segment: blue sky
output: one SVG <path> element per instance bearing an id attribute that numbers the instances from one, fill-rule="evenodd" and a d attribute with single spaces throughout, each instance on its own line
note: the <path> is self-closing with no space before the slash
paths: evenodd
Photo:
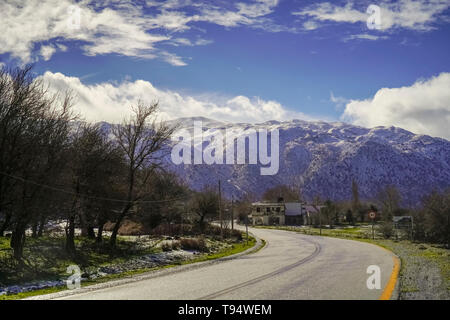
<path id="1" fill-rule="evenodd" d="M 120 104 L 132 103 L 139 98 L 159 100 L 167 117 L 203 115 L 224 120 L 257 122 L 274 118 L 285 120 L 297 118 L 352 122 L 362 126 L 397 125 L 415 132 L 445 137 L 450 118 L 448 73 L 450 69 L 450 1 L 437 0 L 369 1 L 298 1 L 294 0 L 206 1 L 175 0 L 165 1 L 68 1 L 45 0 L 41 1 L 7 1 L 0 4 L 0 28 L 7 31 L 0 35 L 0 60 L 7 64 L 35 63 L 35 72 L 58 88 L 70 87 L 80 98 L 80 111 L 92 120 L 116 120 L 115 116 L 127 112 L 120 109 Z M 375 29 L 369 29 L 367 22 L 369 5 L 377 5 L 380 19 Z M 407 98 L 420 95 L 422 101 Z M 439 127 L 428 129 L 430 123 Z"/>

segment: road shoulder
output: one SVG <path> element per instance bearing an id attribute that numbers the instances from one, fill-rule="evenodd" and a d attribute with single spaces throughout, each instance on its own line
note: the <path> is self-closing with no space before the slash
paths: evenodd
<path id="1" fill-rule="evenodd" d="M 32 296 L 21 300 L 48 300 L 61 298 L 73 295 L 81 294 L 93 291 L 124 285 L 140 281 L 168 275 L 172 274 L 200 268 L 225 261 L 236 259 L 245 255 L 251 254 L 258 251 L 264 247 L 265 243 L 263 240 L 252 234 L 250 235 L 255 238 L 256 242 L 254 246 L 238 253 L 215 259 L 205 261 L 188 263 L 183 265 L 173 266 L 139 274 L 130 276 L 116 280 L 113 280 L 92 285 L 72 290 L 65 290 L 49 294 Z"/>

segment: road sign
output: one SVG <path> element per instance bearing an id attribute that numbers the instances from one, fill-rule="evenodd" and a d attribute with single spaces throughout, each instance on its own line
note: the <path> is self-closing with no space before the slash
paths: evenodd
<path id="1" fill-rule="evenodd" d="M 374 241 L 374 235 L 375 237 L 374 230 L 374 221 L 376 216 L 376 212 L 372 211 L 370 213 L 369 211 L 369 215 L 368 213 L 370 219 L 372 220 L 372 238 Z"/>

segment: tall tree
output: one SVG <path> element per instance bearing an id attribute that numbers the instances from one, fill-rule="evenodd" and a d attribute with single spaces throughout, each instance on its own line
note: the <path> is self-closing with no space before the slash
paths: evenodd
<path id="1" fill-rule="evenodd" d="M 206 187 L 200 192 L 196 193 L 192 200 L 191 205 L 191 210 L 198 215 L 198 222 L 201 232 L 203 232 L 205 224 L 207 218 L 212 216 L 216 216 L 219 210 L 219 196 L 216 189 L 211 187 Z"/>
<path id="2" fill-rule="evenodd" d="M 40 197 L 44 195 L 44 185 L 52 183 L 64 166 L 63 155 L 66 148 L 70 129 L 69 122 L 75 118 L 71 111 L 72 101 L 70 94 L 50 94 L 42 81 L 32 77 L 31 66 L 9 70 L 2 69 L 0 73 L 0 205 L 0 211 L 6 211 L 11 217 L 10 227 L 12 231 L 10 244 L 15 258 L 21 261 L 25 240 L 25 230 L 37 215 L 43 214 L 39 210 Z"/>
<path id="3" fill-rule="evenodd" d="M 328 199 L 324 202 L 324 206 L 321 210 L 322 217 L 323 216 L 326 220 L 327 224 L 328 224 L 333 227 L 334 222 L 338 223 L 338 211 L 337 204 Z"/>
<path id="4" fill-rule="evenodd" d="M 423 210 L 425 218 L 425 230 L 428 240 L 441 243 L 446 243 L 448 248 L 450 248 L 450 189 L 445 192 L 441 193 L 434 191 L 428 196 L 424 200 Z"/>
<path id="5" fill-rule="evenodd" d="M 353 179 L 352 182 L 352 212 L 357 213 L 361 212 L 360 211 L 361 203 L 360 205 L 359 192 L 359 188 L 357 183 L 355 179 Z"/>
<path id="6" fill-rule="evenodd" d="M 292 187 L 284 185 L 277 185 L 265 191 L 262 197 L 264 199 L 263 200 L 276 202 L 279 198 L 283 198 L 284 201 L 299 201 L 300 199 L 300 195 L 298 189 L 295 189 Z"/>
<path id="7" fill-rule="evenodd" d="M 179 200 L 184 200 L 188 197 L 189 191 L 188 187 L 181 181 L 176 174 L 162 170 L 157 170 L 152 176 L 145 187 L 144 191 L 146 194 L 143 198 L 144 202 L 139 204 L 138 209 L 138 215 L 140 220 L 148 227 L 153 228 L 164 221 L 169 224 L 174 223 L 180 223 L 182 219 L 181 215 L 185 213 L 186 209 L 182 202 Z"/>
<path id="8" fill-rule="evenodd" d="M 144 195 L 144 187 L 155 170 L 159 169 L 163 164 L 163 159 L 169 151 L 168 145 L 168 141 L 177 128 L 166 123 L 157 121 L 158 103 L 146 105 L 139 101 L 137 106 L 133 108 L 133 114 L 128 120 L 124 120 L 122 124 L 113 127 L 113 133 L 119 147 L 124 154 L 126 166 L 126 201 L 116 219 L 110 240 L 111 247 L 115 247 L 118 231 L 123 220 Z"/>
<path id="9" fill-rule="evenodd" d="M 93 231 L 97 216 L 106 219 L 105 215 L 107 210 L 113 210 L 112 204 L 108 204 L 108 200 L 101 200 L 118 194 L 117 190 L 113 190 L 114 180 L 123 170 L 123 156 L 118 147 L 112 142 L 108 138 L 99 125 L 93 125 L 81 122 L 73 136 L 70 151 L 69 179 L 74 195 L 68 213 L 68 220 L 66 232 L 66 249 L 70 254 L 75 252 L 74 234 L 75 228 L 75 222 L 77 218 L 84 230 L 83 234 L 87 235 L 94 239 L 95 235 Z"/>
<path id="10" fill-rule="evenodd" d="M 383 188 L 378 192 L 377 196 L 377 200 L 380 205 L 382 209 L 382 215 L 384 221 L 391 221 L 394 214 L 396 210 L 400 208 L 401 197 L 396 186 L 390 185 Z"/>

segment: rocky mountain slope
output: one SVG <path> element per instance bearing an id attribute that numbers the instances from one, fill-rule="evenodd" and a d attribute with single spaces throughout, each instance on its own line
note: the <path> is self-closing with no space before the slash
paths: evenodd
<path id="1" fill-rule="evenodd" d="M 308 200 L 318 194 L 323 199 L 350 199 L 352 179 L 357 180 L 361 199 L 373 199 L 381 187 L 388 185 L 396 185 L 400 191 L 405 205 L 413 205 L 418 203 L 424 195 L 434 189 L 441 190 L 450 187 L 450 142 L 444 139 L 414 134 L 397 127 L 377 127 L 370 129 L 344 123 L 312 122 L 297 120 L 283 122 L 271 121 L 259 124 L 227 123 L 199 117 L 173 120 L 193 135 L 193 121 L 202 121 L 204 138 L 213 135 L 219 130 L 225 137 L 225 130 L 231 130 L 237 134 L 242 134 L 242 130 L 277 129 L 279 133 L 279 169 L 276 175 L 260 175 L 260 164 L 249 164 L 247 151 L 246 164 L 184 164 L 174 165 L 169 155 L 167 160 L 171 169 L 175 171 L 194 189 L 200 189 L 207 185 L 216 185 L 221 180 L 224 194 L 229 198 L 232 194 L 238 198 L 247 192 L 259 196 L 267 189 L 278 184 L 292 185 L 299 189 Z M 205 142 L 193 145 L 198 149 L 205 148 L 209 143 Z"/>

